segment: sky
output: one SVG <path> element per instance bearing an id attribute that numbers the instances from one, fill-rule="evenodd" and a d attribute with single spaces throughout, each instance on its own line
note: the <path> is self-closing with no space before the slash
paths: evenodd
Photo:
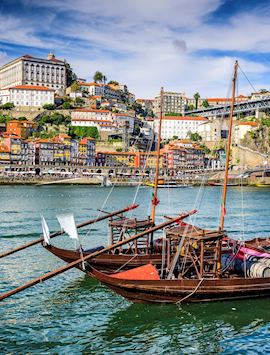
<path id="1" fill-rule="evenodd" d="M 66 59 L 80 78 L 91 80 L 96 70 L 102 71 L 109 80 L 115 80 L 128 86 L 129 90 L 135 94 L 137 98 L 152 98 L 158 94 L 161 86 L 167 91 L 183 92 L 190 97 L 197 91 L 203 97 L 226 97 L 229 93 L 234 61 L 237 59 L 249 82 L 245 78 L 243 74 L 239 73 L 238 93 L 245 94 L 264 88 L 270 90 L 270 0 L 0 0 L 0 65 L 25 54 L 45 58 L 51 50 L 59 59 Z"/>

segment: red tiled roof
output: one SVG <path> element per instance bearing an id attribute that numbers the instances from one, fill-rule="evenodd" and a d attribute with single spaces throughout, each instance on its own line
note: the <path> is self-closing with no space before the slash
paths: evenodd
<path id="1" fill-rule="evenodd" d="M 81 108 L 79 109 L 75 109 L 71 111 L 76 112 L 90 112 L 103 113 L 107 113 L 112 112 L 108 110 L 104 110 L 100 109 L 102 110 L 87 108 Z"/>
<path id="2" fill-rule="evenodd" d="M 258 123 L 253 121 L 249 121 L 247 122 L 240 122 L 237 124 L 242 125 L 246 125 L 254 127 L 258 127 Z"/>
<path id="3" fill-rule="evenodd" d="M 11 152 L 10 151 L 10 150 L 7 145 L 3 144 L 0 144 L 0 152 L 5 153 Z"/>
<path id="4" fill-rule="evenodd" d="M 54 91 L 54 89 L 51 89 L 47 87 L 42 86 L 30 85 L 18 85 L 14 87 L 10 87 L 9 89 L 17 89 L 30 90 L 47 91 Z"/>

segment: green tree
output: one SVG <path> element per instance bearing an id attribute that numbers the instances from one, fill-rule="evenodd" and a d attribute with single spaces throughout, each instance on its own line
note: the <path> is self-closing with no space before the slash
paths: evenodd
<path id="1" fill-rule="evenodd" d="M 55 105 L 53 104 L 44 104 L 43 107 L 44 109 L 49 110 L 54 110 L 55 109 Z"/>
<path id="2" fill-rule="evenodd" d="M 65 60 L 64 62 L 66 69 L 66 82 L 67 86 L 70 86 L 73 82 L 77 80 L 77 77 L 69 63 Z"/>
<path id="3" fill-rule="evenodd" d="M 62 104 L 63 109 L 71 109 L 72 108 L 72 104 L 69 102 L 67 101 Z"/>
<path id="4" fill-rule="evenodd" d="M 118 86 L 116 85 L 120 85 L 118 84 L 120 83 L 114 80 L 111 80 L 107 83 L 109 84 Z"/>
<path id="5" fill-rule="evenodd" d="M 102 72 L 98 71 L 96 71 L 93 77 L 94 82 L 103 82 L 103 80 L 104 76 Z"/>
<path id="6" fill-rule="evenodd" d="M 193 141 L 201 141 L 202 139 L 202 138 L 197 132 L 193 133 L 192 132 L 188 132 L 188 137 Z"/>
<path id="7" fill-rule="evenodd" d="M 40 124 L 43 125 L 47 123 L 50 124 L 61 125 L 59 124 L 69 125 L 71 122 L 71 117 L 68 115 L 66 116 L 57 112 L 55 112 L 49 115 L 44 115 L 39 121 Z"/>
<path id="8" fill-rule="evenodd" d="M 166 113 L 165 116 L 175 116 L 180 117 L 183 115 L 181 113 L 169 112 L 170 113 Z"/>
<path id="9" fill-rule="evenodd" d="M 99 133 L 97 127 L 88 127 L 74 126 L 70 126 L 69 130 L 69 134 L 71 137 L 79 139 L 85 137 L 90 137 L 96 139 L 100 138 L 99 137 Z"/>
<path id="10" fill-rule="evenodd" d="M 79 83 L 76 81 L 75 81 L 71 84 L 70 89 L 71 87 L 71 92 L 75 92 L 80 91 L 81 87 Z"/>
<path id="11" fill-rule="evenodd" d="M 10 119 L 11 121 L 11 117 L 7 115 L 4 115 L 0 113 L 0 123 L 7 123 Z"/>
<path id="12" fill-rule="evenodd" d="M 86 102 L 80 97 L 76 97 L 74 103 L 75 101 L 75 105 L 77 106 L 81 106 Z"/>
<path id="13" fill-rule="evenodd" d="M 14 103 L 8 102 L 0 106 L 1 109 L 5 109 L 9 110 L 15 107 Z"/>
<path id="14" fill-rule="evenodd" d="M 206 108 L 209 107 L 209 104 L 207 99 L 205 99 L 204 101 L 203 99 L 202 106 Z"/>
<path id="15" fill-rule="evenodd" d="M 198 103 L 200 96 L 200 95 L 197 91 L 193 96 L 195 100 L 195 106 L 196 110 L 198 107 Z"/>
<path id="16" fill-rule="evenodd" d="M 265 89 L 260 89 L 259 92 L 262 93 L 267 93 L 269 91 Z"/>
<path id="17" fill-rule="evenodd" d="M 195 109 L 194 104 L 193 106 L 192 104 L 188 106 L 188 110 L 191 111 L 193 111 Z"/>

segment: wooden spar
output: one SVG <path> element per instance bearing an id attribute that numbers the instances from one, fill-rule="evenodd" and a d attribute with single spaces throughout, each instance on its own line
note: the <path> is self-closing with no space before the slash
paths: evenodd
<path id="1" fill-rule="evenodd" d="M 161 128 L 162 124 L 163 108 L 163 97 L 164 91 L 162 86 L 160 94 L 160 115 L 158 133 L 157 152 L 156 167 L 155 171 L 154 188 L 152 202 L 152 220 L 154 224 L 155 222 L 155 213 L 156 207 L 158 203 L 157 192 L 158 181 L 159 173 L 160 151 L 161 139 Z"/>
<path id="2" fill-rule="evenodd" d="M 234 67 L 234 73 L 232 81 L 232 97 L 230 110 L 229 121 L 229 128 L 227 146 L 226 158 L 225 169 L 225 174 L 224 178 L 223 191 L 221 203 L 220 227 L 220 231 L 224 229 L 224 222 L 226 211 L 227 186 L 229 165 L 230 155 L 232 136 L 233 115 L 235 99 L 236 83 L 237 77 L 238 61 L 236 61 Z"/>
<path id="3" fill-rule="evenodd" d="M 191 211 L 183 214 L 171 220 L 164 222 L 161 224 L 144 231 L 136 235 L 100 250 L 86 256 L 85 255 L 83 259 L 81 258 L 68 264 L 63 266 L 60 268 L 45 274 L 42 276 L 32 280 L 29 282 L 12 290 L 11 290 L 0 295 L 0 301 L 11 296 L 20 292 L 30 287 L 47 280 L 72 268 L 84 261 L 84 262 L 104 253 L 119 247 L 123 245 L 133 241 L 147 234 L 153 233 L 155 231 L 161 229 L 181 220 L 197 212 L 195 209 Z"/>
<path id="4" fill-rule="evenodd" d="M 114 216 L 134 209 L 138 207 L 140 205 L 136 204 L 133 204 L 121 210 L 116 211 L 111 213 L 108 213 L 104 216 L 98 217 L 98 218 L 86 221 L 75 226 L 78 228 L 81 228 L 86 226 L 92 224 L 96 223 Z M 16 248 L 0 254 L 0 258 L 13 254 L 21 250 L 25 249 L 29 247 L 37 244 L 43 241 L 43 237 L 40 237 L 40 238 L 33 241 L 25 244 Z M 50 233 L 50 238 L 53 238 L 60 235 L 64 234 L 65 232 L 61 230 L 58 231 L 51 234 Z"/>

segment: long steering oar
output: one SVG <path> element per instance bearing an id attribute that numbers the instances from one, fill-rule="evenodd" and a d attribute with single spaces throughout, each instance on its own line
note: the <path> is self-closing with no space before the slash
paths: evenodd
<path id="1" fill-rule="evenodd" d="M 159 229 L 161 229 L 172 224 L 181 220 L 197 212 L 196 210 L 192 210 L 192 211 L 182 214 L 175 218 L 158 225 L 142 232 L 129 238 L 115 244 L 109 246 L 99 251 L 97 251 L 91 254 L 65 265 L 60 268 L 45 274 L 44 275 L 33 280 L 25 284 L 7 292 L 0 295 L 0 301 L 11 296 L 20 292 L 28 288 L 51 278 L 72 268 L 76 266 L 82 262 L 84 262 L 116 248 L 133 241 L 145 235 L 153 232 Z"/>
<path id="2" fill-rule="evenodd" d="M 81 228 L 88 225 L 107 219 L 114 216 L 134 209 L 138 207 L 140 205 L 136 204 L 133 204 L 121 210 L 116 211 L 111 213 L 108 213 L 104 216 L 102 216 L 98 218 L 86 221 L 80 224 L 76 225 L 77 228 Z M 33 241 L 25 244 L 16 248 L 0 254 L 0 258 L 13 254 L 21 250 L 25 249 L 29 247 L 37 244 L 43 241 L 43 237 L 40 237 L 40 238 Z M 58 230 L 60 231 L 55 232 L 50 235 L 50 238 L 53 238 L 57 236 L 61 235 L 65 233 L 63 230 Z"/>

